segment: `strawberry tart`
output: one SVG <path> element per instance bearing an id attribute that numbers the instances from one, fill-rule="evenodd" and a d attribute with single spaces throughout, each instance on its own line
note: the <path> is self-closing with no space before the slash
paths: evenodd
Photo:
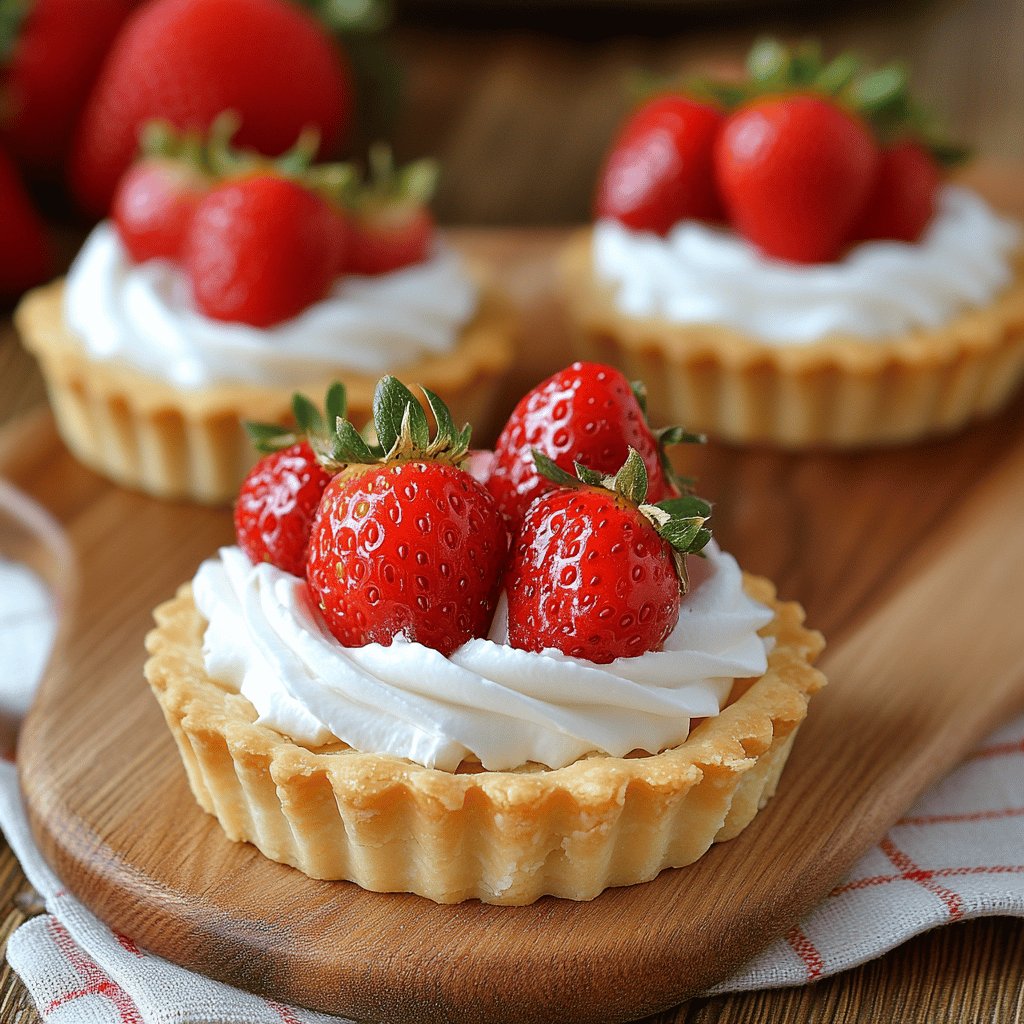
<path id="1" fill-rule="evenodd" d="M 202 139 L 153 122 L 144 137 L 144 156 L 122 177 L 109 218 L 94 229 L 65 278 L 28 294 L 15 315 L 22 337 L 41 363 L 59 428 L 67 444 L 82 461 L 118 482 L 163 497 L 185 497 L 208 503 L 228 502 L 257 456 L 242 427 L 243 418 L 289 423 L 293 391 L 320 393 L 337 377 L 345 378 L 351 412 L 361 420 L 368 417 L 375 380 L 392 369 L 413 374 L 464 416 L 484 421 L 513 351 L 514 324 L 505 301 L 439 237 L 426 206 L 437 174 L 429 160 L 395 169 L 385 147 L 372 150 L 367 180 L 350 164 L 313 164 L 317 133 L 305 133 L 292 151 L 272 161 L 231 147 L 229 139 L 237 125 L 228 114 Z"/>
<path id="2" fill-rule="evenodd" d="M 492 453 L 470 453 L 468 427 L 457 429 L 443 401 L 424 390 L 437 429 L 431 432 L 420 401 L 392 376 L 375 391 L 372 444 L 345 418 L 344 388 L 331 388 L 324 412 L 300 398 L 296 430 L 253 427 L 267 454 L 244 483 L 234 512 L 238 545 L 220 550 L 156 614 L 145 672 L 180 751 L 193 793 L 228 835 L 316 878 L 352 881 L 368 890 L 413 892 L 444 904 L 468 899 L 519 906 L 549 894 L 582 901 L 697 860 L 713 843 L 735 837 L 773 794 L 810 697 L 825 681 L 812 665 L 823 644 L 795 603 L 779 602 L 769 581 L 747 575 L 710 539 L 710 507 L 666 471 L 659 448 L 690 436 L 648 429 L 637 391 L 611 366 L 576 363 L 523 398 Z"/>
<path id="3" fill-rule="evenodd" d="M 826 62 L 812 43 L 791 50 L 764 40 L 749 55 L 747 80 L 738 83 L 702 82 L 661 90 L 630 115 L 608 154 L 597 186 L 595 227 L 574 240 L 564 256 L 565 292 L 579 351 L 590 358 L 608 359 L 651 382 L 651 409 L 725 440 L 799 446 L 851 446 L 896 443 L 953 430 L 1002 406 L 1024 377 L 1024 249 L 1020 227 L 997 214 L 972 190 L 945 182 L 940 167 L 965 155 L 942 140 L 931 118 L 909 94 L 901 64 L 868 72 L 848 53 Z"/>

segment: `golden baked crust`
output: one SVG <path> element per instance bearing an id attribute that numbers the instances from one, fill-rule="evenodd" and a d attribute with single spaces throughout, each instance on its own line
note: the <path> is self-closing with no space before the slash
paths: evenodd
<path id="1" fill-rule="evenodd" d="M 786 446 L 856 446 L 909 441 L 923 436 L 954 431 L 976 417 L 996 412 L 1024 378 L 1024 251 L 1016 257 L 1014 282 L 991 303 L 959 314 L 940 330 L 918 330 L 883 341 L 834 334 L 812 344 L 767 344 L 724 325 L 680 325 L 656 318 L 629 317 L 616 310 L 611 287 L 595 278 L 590 230 L 575 235 L 562 256 L 564 291 L 577 349 L 584 357 L 611 361 L 647 383 L 652 417 L 659 422 L 683 422 L 688 427 L 732 442 L 768 442 Z"/>
<path id="2" fill-rule="evenodd" d="M 810 698 L 825 682 L 812 663 L 824 645 L 819 633 L 805 629 L 799 604 L 778 602 L 768 580 L 745 576 L 747 593 L 774 608 L 775 618 L 761 633 L 776 637 L 765 676 L 737 682 L 721 715 L 701 721 L 682 745 L 652 756 L 617 758 L 594 754 L 556 771 L 532 764 L 507 772 L 431 770 L 395 756 L 361 753 L 342 744 L 311 750 L 256 722 L 253 705 L 205 675 L 201 650 L 205 622 L 193 603 L 189 584 L 155 611 L 157 626 L 147 637 L 148 661 L 144 670 L 177 742 L 194 795 L 205 810 L 217 817 L 229 839 L 252 842 L 269 858 L 295 866 L 313 878 L 351 880 L 369 890 L 415 892 L 442 904 L 476 898 L 488 903 L 522 905 L 548 894 L 586 901 L 607 888 L 650 880 L 663 869 L 693 863 L 714 843 L 737 835 L 772 795 Z"/>
<path id="3" fill-rule="evenodd" d="M 24 344 L 40 361 L 59 428 L 67 446 L 84 462 L 119 483 L 162 497 L 184 497 L 211 504 L 230 502 L 256 456 L 241 426 L 241 419 L 288 423 L 292 393 L 297 389 L 317 399 L 339 375 L 346 385 L 351 417 L 358 422 L 370 418 L 375 377 L 343 371 L 287 388 L 232 383 L 185 391 L 118 360 L 94 360 L 65 322 L 63 311 L 64 280 L 58 280 L 25 295 L 14 318 Z M 492 289 L 484 288 L 476 316 L 465 326 L 453 352 L 393 368 L 394 373 L 437 392 L 449 405 L 457 421 L 485 425 L 502 376 L 512 362 L 516 323 L 509 305 Z"/>

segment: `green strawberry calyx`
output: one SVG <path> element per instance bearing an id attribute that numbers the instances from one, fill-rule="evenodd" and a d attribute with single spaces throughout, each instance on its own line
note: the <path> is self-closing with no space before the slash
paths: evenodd
<path id="1" fill-rule="evenodd" d="M 605 489 L 633 504 L 671 548 L 682 591 L 688 590 L 686 555 L 700 553 L 711 539 L 711 531 L 706 525 L 712 514 L 711 504 L 694 495 L 686 495 L 652 504 L 645 503 L 648 486 L 648 475 L 643 459 L 635 449 L 630 448 L 626 461 L 615 475 L 607 475 L 574 462 L 575 476 L 565 470 L 538 449 L 533 451 L 535 465 L 541 474 L 559 486 L 575 488 L 594 487 Z"/>
<path id="2" fill-rule="evenodd" d="M 294 393 L 292 401 L 292 409 L 295 425 L 291 427 L 273 423 L 247 421 L 243 424 L 254 447 L 263 454 L 272 453 L 306 440 L 325 469 L 336 472 L 343 468 L 345 463 L 334 459 L 334 424 L 344 419 L 347 409 L 346 389 L 340 381 L 335 381 L 327 390 L 322 412 L 308 397 L 300 393 Z"/>
<path id="3" fill-rule="evenodd" d="M 435 394 L 426 388 L 421 389 L 434 420 L 435 427 L 433 437 L 425 409 L 409 388 L 393 376 L 387 375 L 378 382 L 373 399 L 373 421 L 366 429 L 367 434 L 371 428 L 376 440 L 370 441 L 349 421 L 342 416 L 336 417 L 330 442 L 330 457 L 335 463 L 372 465 L 409 461 L 426 461 L 445 462 L 458 466 L 466 459 L 469 449 L 471 428 L 468 423 L 457 429 L 446 404 Z"/>
<path id="4" fill-rule="evenodd" d="M 665 477 L 683 494 L 688 493 L 696 482 L 694 478 L 679 474 L 675 469 L 669 457 L 667 449 L 678 444 L 706 444 L 706 435 L 686 431 L 683 427 L 676 425 L 656 429 L 650 428 L 657 445 L 658 457 Z M 647 389 L 643 380 L 630 381 L 630 387 L 646 421 L 648 416 L 647 401 Z"/>

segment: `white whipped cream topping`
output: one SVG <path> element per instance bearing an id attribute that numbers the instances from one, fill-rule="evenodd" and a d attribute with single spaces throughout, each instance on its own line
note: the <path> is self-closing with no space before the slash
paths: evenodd
<path id="1" fill-rule="evenodd" d="M 804 265 L 771 259 L 737 234 L 696 221 L 681 221 L 664 238 L 648 232 L 634 232 L 613 220 L 596 223 L 592 245 L 596 274 L 615 286 L 615 303 L 624 315 L 660 317 L 681 324 L 724 324 L 768 343 L 810 343 L 835 333 L 880 340 L 916 328 L 938 328 L 963 308 L 984 304 L 1012 281 L 1011 255 L 1021 241 L 1020 227 L 995 213 L 978 195 L 962 187 L 946 186 L 940 192 L 935 217 L 918 243 L 871 241 L 854 246 L 838 263 Z"/>
<path id="2" fill-rule="evenodd" d="M 379 276 L 345 276 L 336 280 L 327 296 L 292 319 L 266 329 L 209 319 L 196 309 L 184 271 L 170 260 L 152 260 L 137 265 L 130 259 L 112 223 L 103 222 L 94 229 L 69 270 L 65 295 L 65 320 L 95 358 L 119 358 L 152 375 L 183 388 L 199 388 L 215 383 L 247 383 L 294 387 L 347 370 L 375 375 L 454 348 L 460 329 L 475 313 L 478 291 L 457 254 L 440 244 L 426 262 Z"/>
<path id="3" fill-rule="evenodd" d="M 256 707 L 260 722 L 306 745 L 317 746 L 339 739 L 361 751 L 391 754 L 450 772 L 472 755 L 488 770 L 504 770 L 533 761 L 557 769 L 594 750 L 620 757 L 635 749 L 657 752 L 687 737 L 691 718 L 717 716 L 735 678 L 757 677 L 766 671 L 768 643 L 756 632 L 772 619 L 772 611 L 746 596 L 735 559 L 710 545 L 707 559 L 691 558 L 691 590 L 683 600 L 679 620 L 662 651 L 600 665 L 552 651 L 534 654 L 507 645 L 507 620 L 503 597 L 488 638 L 472 639 L 448 657 L 398 636 L 390 646 L 343 647 L 329 632 L 303 581 L 266 563 L 253 566 L 240 548 L 225 548 L 201 566 L 192 584 L 196 605 L 208 622 L 203 649 L 207 674 L 239 691 Z"/>

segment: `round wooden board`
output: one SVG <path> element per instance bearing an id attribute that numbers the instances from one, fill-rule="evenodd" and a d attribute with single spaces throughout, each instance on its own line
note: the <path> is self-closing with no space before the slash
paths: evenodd
<path id="1" fill-rule="evenodd" d="M 232 534 L 228 512 L 156 502 L 107 484 L 71 460 L 44 414 L 0 433 L 0 470 L 50 508 L 65 525 L 78 557 L 79 594 L 18 751 L 23 787 L 38 842 L 65 885 L 104 920 L 167 959 L 286 1002 L 372 1021 L 622 1021 L 672 1005 L 724 977 L 826 895 L 848 867 L 920 793 L 1024 698 L 1024 651 L 1018 642 L 1019 571 L 1024 555 L 1019 509 L 1024 506 L 1024 410 L 1020 402 L 1009 413 L 961 438 L 898 452 L 800 456 L 712 447 L 693 457 L 705 492 L 718 500 L 717 533 L 748 569 L 775 577 L 784 596 L 800 598 L 832 642 L 822 664 L 832 683 L 814 702 L 775 799 L 740 838 L 714 848 L 697 864 L 583 904 L 545 898 L 531 907 L 437 906 L 418 897 L 367 893 L 350 884 L 317 882 L 228 841 L 191 798 L 177 753 L 140 671 L 151 610 Z M 530 245 L 532 267 L 557 237 L 472 236 L 476 249 L 510 261 Z M 529 373 L 539 377 L 545 345 Z M 967 580 L 974 600 L 959 600 Z"/>

